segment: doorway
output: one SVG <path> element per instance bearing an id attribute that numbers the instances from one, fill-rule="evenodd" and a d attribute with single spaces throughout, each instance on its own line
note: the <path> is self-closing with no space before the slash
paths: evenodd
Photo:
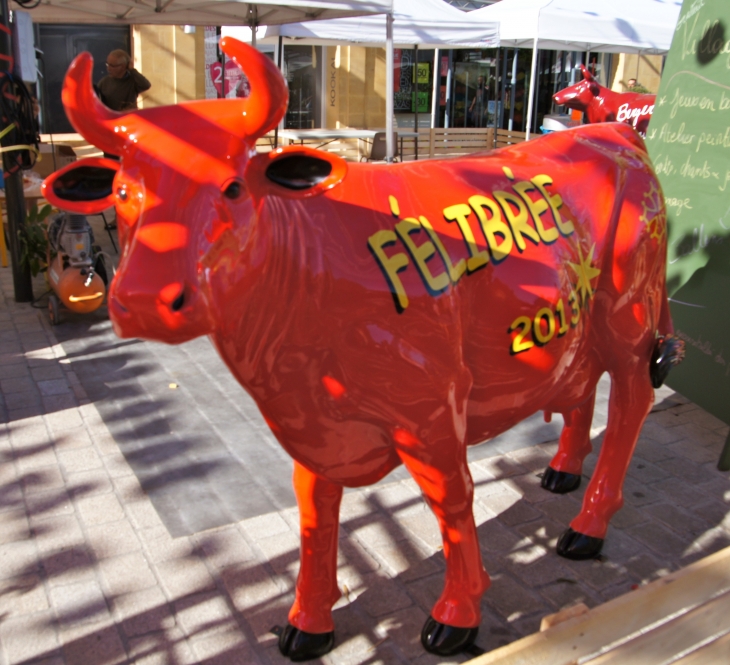
<path id="1" fill-rule="evenodd" d="M 130 30 L 128 26 L 90 25 L 51 25 L 43 24 L 38 26 L 38 43 L 43 55 L 39 56 L 42 78 L 39 101 L 41 105 L 40 126 L 42 133 L 71 133 L 75 131 L 66 117 L 61 100 L 61 92 L 66 72 L 72 61 L 80 52 L 88 51 L 95 58 L 92 79 L 95 84 L 106 74 L 105 61 L 110 51 L 120 48 L 130 53 Z"/>

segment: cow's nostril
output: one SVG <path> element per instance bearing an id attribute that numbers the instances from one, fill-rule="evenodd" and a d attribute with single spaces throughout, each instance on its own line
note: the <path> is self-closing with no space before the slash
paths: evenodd
<path id="1" fill-rule="evenodd" d="M 172 302 L 170 306 L 172 311 L 177 312 L 182 308 L 184 304 L 185 296 L 184 291 L 181 291 L 180 295 Z"/>

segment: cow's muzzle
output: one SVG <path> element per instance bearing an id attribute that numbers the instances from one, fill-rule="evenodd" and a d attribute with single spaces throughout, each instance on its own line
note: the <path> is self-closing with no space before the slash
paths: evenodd
<path id="1" fill-rule="evenodd" d="M 109 298 L 109 315 L 116 333 L 123 338 L 135 337 L 168 343 L 180 343 L 210 333 L 212 328 L 205 302 L 197 287 L 186 283 L 174 282 L 157 289 L 126 289 L 123 281 L 119 283 L 115 281 L 112 285 Z"/>

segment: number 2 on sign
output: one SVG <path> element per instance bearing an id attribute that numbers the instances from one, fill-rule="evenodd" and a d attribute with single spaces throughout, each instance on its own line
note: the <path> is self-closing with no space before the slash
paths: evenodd
<path id="1" fill-rule="evenodd" d="M 561 337 L 572 327 L 576 326 L 580 319 L 580 312 L 575 291 L 571 291 L 568 300 L 571 310 L 570 321 L 567 317 L 562 297 L 558 302 L 554 310 L 547 307 L 541 308 L 532 319 L 523 315 L 516 318 L 511 325 L 508 331 L 509 334 L 516 333 L 512 339 L 510 353 L 514 355 L 524 352 L 536 345 L 543 346 L 547 344 L 556 336 Z"/>

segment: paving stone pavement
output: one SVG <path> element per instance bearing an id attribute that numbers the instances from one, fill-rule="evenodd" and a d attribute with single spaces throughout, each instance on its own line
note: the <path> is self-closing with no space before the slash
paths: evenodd
<path id="1" fill-rule="evenodd" d="M 298 568 L 298 518 L 289 483 L 291 466 L 244 393 L 222 367 L 205 339 L 175 348 L 114 338 L 102 313 L 68 317 L 62 325 L 52 329 L 45 310 L 14 302 L 11 270 L 0 270 L 0 665 L 225 664 L 283 664 L 271 627 L 285 622 Z M 555 451 L 559 422 L 546 427 L 537 416 L 496 440 L 473 449 L 470 466 L 476 487 L 475 514 L 485 564 L 493 583 L 483 599 L 479 645 L 487 651 L 537 630 L 542 616 L 581 601 L 592 607 L 730 545 L 730 474 L 715 469 L 729 427 L 668 388 L 663 388 L 644 428 L 625 485 L 626 505 L 613 519 L 600 561 L 570 562 L 554 554 L 556 538 L 579 509 L 583 490 L 559 497 L 540 490 L 539 475 Z M 438 529 L 414 482 L 397 473 L 374 487 L 346 492 L 342 507 L 338 581 L 343 594 L 335 609 L 337 647 L 320 661 L 329 665 L 464 663 L 468 658 L 439 659 L 422 652 L 419 631 L 441 588 L 444 566 Z M 596 449 L 586 462 L 585 476 L 593 472 L 605 422 L 608 383 L 603 382 L 592 435 Z M 35 281 L 36 296 L 44 292 L 43 282 Z"/>

